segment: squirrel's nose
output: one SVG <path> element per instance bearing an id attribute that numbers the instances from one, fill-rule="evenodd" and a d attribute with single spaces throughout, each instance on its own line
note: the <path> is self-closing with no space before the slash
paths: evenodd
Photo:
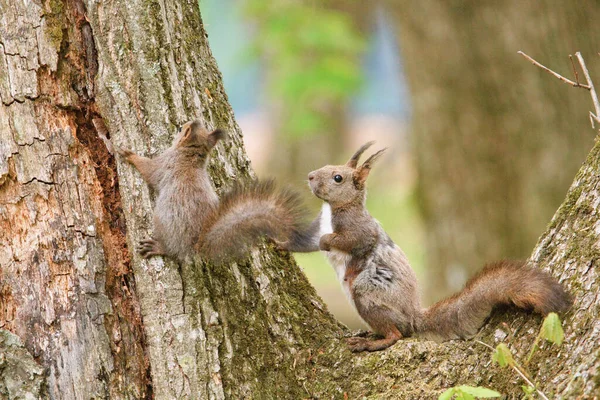
<path id="1" fill-rule="evenodd" d="M 309 181 L 311 181 L 315 178 L 315 174 L 311 172 L 312 173 L 309 173 L 308 177 Z"/>

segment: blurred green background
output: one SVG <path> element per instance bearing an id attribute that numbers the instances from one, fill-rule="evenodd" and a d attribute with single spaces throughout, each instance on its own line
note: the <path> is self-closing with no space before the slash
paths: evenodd
<path id="1" fill-rule="evenodd" d="M 369 140 L 377 140 L 376 148 L 390 148 L 369 179 L 368 209 L 406 253 L 421 282 L 425 306 L 460 288 L 485 262 L 503 258 L 526 258 L 551 218 L 596 136 L 588 121 L 589 95 L 584 90 L 576 91 L 529 64 L 516 53 L 519 49 L 566 76 L 573 77 L 568 55 L 581 50 L 593 76 L 598 76 L 599 29 L 594 22 L 600 9 L 596 1 L 566 2 L 477 1 L 395 1 L 199 0 L 199 4 L 210 45 L 223 76 L 226 90 L 244 135 L 246 149 L 259 177 L 272 176 L 302 191 L 316 216 L 320 205 L 305 186 L 307 173 L 324 165 L 345 162 L 355 149 Z M 342 293 L 334 273 L 322 254 L 296 255 L 296 259 L 335 315 L 354 329 L 362 324 Z"/>

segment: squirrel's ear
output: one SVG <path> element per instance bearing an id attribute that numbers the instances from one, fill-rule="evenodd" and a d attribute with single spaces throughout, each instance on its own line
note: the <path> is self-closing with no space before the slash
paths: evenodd
<path id="1" fill-rule="evenodd" d="M 347 166 L 352 168 L 356 168 L 359 159 L 362 154 L 371 146 L 375 143 L 374 141 L 370 141 L 359 148 L 346 164 Z"/>
<path id="2" fill-rule="evenodd" d="M 211 147 L 213 147 L 217 144 L 219 140 L 222 140 L 226 138 L 226 134 L 223 130 L 219 129 L 216 129 L 208 135 L 208 142 Z"/>
<path id="3" fill-rule="evenodd" d="M 182 143 L 189 139 L 190 136 L 192 131 L 192 127 L 191 124 L 186 124 L 181 128 L 179 129 L 180 137 L 180 141 L 178 142 Z"/>
<path id="4" fill-rule="evenodd" d="M 183 144 L 189 140 L 192 135 L 193 132 L 197 127 L 199 123 L 198 121 L 188 121 L 180 127 L 178 127 L 178 130 L 176 138 L 179 138 L 178 142 L 180 143 L 178 144 Z"/>
<path id="5" fill-rule="evenodd" d="M 384 149 L 380 150 L 372 155 L 359 167 L 355 171 L 353 175 L 354 181 L 357 186 L 362 186 L 368 177 L 373 164 L 385 151 L 385 147 Z"/>

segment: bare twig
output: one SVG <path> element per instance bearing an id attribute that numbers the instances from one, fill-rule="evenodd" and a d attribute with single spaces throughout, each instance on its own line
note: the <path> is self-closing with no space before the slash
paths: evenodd
<path id="1" fill-rule="evenodd" d="M 572 65 L 573 71 L 575 78 L 577 84 L 579 84 L 579 80 L 578 75 L 573 59 L 572 55 L 569 55 L 569 59 L 570 59 Z"/>
<path id="2" fill-rule="evenodd" d="M 490 350 L 495 351 L 495 349 L 491 346 L 486 343 L 483 342 L 478 340 L 473 340 L 476 342 L 484 346 L 489 348 Z"/>
<path id="3" fill-rule="evenodd" d="M 584 75 L 586 79 L 591 95 L 595 110 L 595 114 L 590 111 L 590 118 L 593 128 L 594 126 L 594 120 L 600 123 L 600 103 L 588 70 L 585 64 L 585 62 L 580 52 L 576 52 L 576 56 L 582 69 Z"/>
<path id="4" fill-rule="evenodd" d="M 542 392 L 538 389 L 537 389 L 536 385 L 531 382 L 516 366 L 511 366 L 521 377 L 523 379 L 532 387 L 535 389 L 539 396 L 545 400 L 549 400 L 547 396 Z"/>
<path id="5" fill-rule="evenodd" d="M 581 84 L 578 82 L 574 82 L 551 70 L 538 62 L 523 52 L 518 50 L 518 54 L 522 55 L 524 57 L 532 63 L 542 69 L 551 74 L 560 80 L 573 86 L 574 87 L 580 87 L 585 89 L 590 90 L 590 87 L 586 85 Z"/>
<path id="6" fill-rule="evenodd" d="M 577 52 L 575 55 L 579 63 L 587 82 L 587 85 L 579 82 L 578 74 L 571 55 L 569 55 L 572 65 L 575 78 L 575 82 L 572 81 L 555 72 L 544 66 L 532 58 L 521 51 L 518 51 L 518 53 L 537 66 L 556 77 L 560 80 L 573 86 L 583 88 L 589 90 L 594 104 L 595 114 L 593 112 L 589 112 L 590 121 L 593 129 L 595 127 L 595 123 L 600 123 L 600 102 L 584 60 L 580 52 Z"/>

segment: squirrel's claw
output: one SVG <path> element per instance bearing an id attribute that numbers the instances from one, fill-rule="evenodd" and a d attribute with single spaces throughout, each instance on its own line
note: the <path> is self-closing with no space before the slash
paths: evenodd
<path id="1" fill-rule="evenodd" d="M 165 254 L 160 243 L 153 239 L 146 239 L 140 241 L 136 249 L 139 254 L 144 258 L 147 259 L 153 256 L 159 255 L 163 255 Z"/>
<path id="2" fill-rule="evenodd" d="M 367 350 L 369 346 L 369 340 L 365 338 L 359 337 L 351 337 L 346 339 L 346 343 L 348 344 L 350 351 L 355 352 L 361 352 Z"/>
<path id="3" fill-rule="evenodd" d="M 351 337 L 345 339 L 347 344 L 350 345 L 356 344 L 362 342 L 360 341 L 364 341 L 364 338 L 362 337 Z"/>
<path id="4" fill-rule="evenodd" d="M 288 250 L 288 245 L 289 247 L 290 241 L 289 240 L 283 241 L 278 240 L 274 238 L 271 238 L 272 242 L 279 248 L 283 250 Z"/>

